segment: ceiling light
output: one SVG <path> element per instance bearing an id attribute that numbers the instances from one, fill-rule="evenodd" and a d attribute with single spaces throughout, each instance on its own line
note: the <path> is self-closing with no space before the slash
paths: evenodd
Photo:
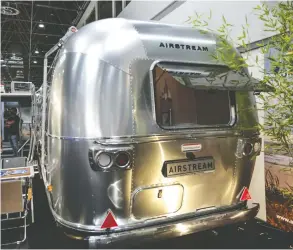
<path id="1" fill-rule="evenodd" d="M 1 14 L 10 16 L 14 16 L 19 14 L 21 12 L 15 8 L 14 8 L 7 6 L 1 6 Z"/>
<path id="2" fill-rule="evenodd" d="M 42 23 L 39 23 L 38 26 L 40 28 L 44 28 L 46 26 Z"/>
<path id="3" fill-rule="evenodd" d="M 6 67 L 7 65 L 6 64 L 2 64 L 2 67 Z"/>
<path id="4" fill-rule="evenodd" d="M 38 62 L 35 60 L 32 62 L 35 64 Z"/>
<path id="5" fill-rule="evenodd" d="M 35 54 L 39 54 L 39 52 L 36 48 L 35 53 Z"/>

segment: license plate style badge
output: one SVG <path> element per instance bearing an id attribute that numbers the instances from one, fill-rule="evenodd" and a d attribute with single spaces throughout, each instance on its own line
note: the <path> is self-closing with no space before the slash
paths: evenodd
<path id="1" fill-rule="evenodd" d="M 200 158 L 193 160 L 187 160 L 175 161 L 165 162 L 162 172 L 165 177 L 173 177 L 177 176 L 193 174 L 196 173 L 213 172 L 215 169 L 214 159 L 212 157 L 209 157 L 205 158 Z"/>

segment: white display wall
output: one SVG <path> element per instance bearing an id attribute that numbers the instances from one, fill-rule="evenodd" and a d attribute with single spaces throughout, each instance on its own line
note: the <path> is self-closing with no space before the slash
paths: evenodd
<path id="1" fill-rule="evenodd" d="M 140 1 L 132 0 L 129 4 L 118 16 L 120 18 L 124 18 L 138 20 L 150 20 L 157 15 L 162 11 L 168 7 L 173 1 L 168 0 L 162 1 L 159 0 L 155 1 Z M 184 1 L 181 2 L 185 5 Z"/>
<path id="2" fill-rule="evenodd" d="M 273 35 L 275 33 L 264 32 L 263 24 L 255 14 L 253 8 L 262 3 L 265 2 L 270 6 L 274 6 L 277 1 L 214 1 L 206 0 L 202 1 L 196 0 L 188 0 L 184 1 L 180 1 L 182 4 L 160 20 L 160 21 L 165 23 L 185 25 L 189 26 L 192 24 L 185 23 L 189 16 L 194 16 L 196 12 L 200 14 L 205 14 L 206 18 L 208 16 L 211 10 L 212 16 L 209 28 L 216 30 L 222 23 L 222 16 L 224 15 L 228 23 L 234 24 L 231 35 L 234 39 L 242 33 L 242 25 L 245 24 L 245 16 L 247 16 L 247 20 L 250 26 L 250 42 L 255 42 Z M 134 0 L 117 16 L 124 18 L 142 20 L 150 20 L 161 12 L 165 11 L 168 6 L 171 6 L 174 1 L 164 0 L 166 1 L 148 1 Z"/>

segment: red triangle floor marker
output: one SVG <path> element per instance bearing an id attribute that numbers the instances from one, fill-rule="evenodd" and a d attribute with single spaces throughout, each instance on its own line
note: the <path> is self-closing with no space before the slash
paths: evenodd
<path id="1" fill-rule="evenodd" d="M 249 192 L 247 188 L 245 187 L 240 198 L 240 202 L 241 201 L 251 200 L 251 197 Z"/>
<path id="2" fill-rule="evenodd" d="M 107 215 L 103 223 L 102 224 L 101 229 L 105 228 L 104 229 L 108 228 L 117 227 L 118 225 L 111 210 L 108 210 Z"/>

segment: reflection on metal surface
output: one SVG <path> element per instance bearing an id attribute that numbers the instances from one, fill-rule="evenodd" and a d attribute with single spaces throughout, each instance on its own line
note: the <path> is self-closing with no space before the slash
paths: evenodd
<path id="1" fill-rule="evenodd" d="M 161 162 L 164 162 L 165 160 L 164 151 L 162 145 L 163 142 L 159 142 L 158 145 L 160 150 L 161 156 Z"/>
<path id="2" fill-rule="evenodd" d="M 189 62 L 194 68 L 195 63 L 211 64 L 209 54 L 205 51 L 158 47 L 162 43 L 170 43 L 194 46 L 207 47 L 209 52 L 214 52 L 218 41 L 214 34 L 203 34 L 191 28 L 165 24 L 128 20 L 116 18 L 90 23 L 71 36 L 60 51 L 48 91 L 48 108 L 45 112 L 46 121 L 36 115 L 39 126 L 41 121 L 46 132 L 42 155 L 45 164 L 42 171 L 54 188 L 48 197 L 50 205 L 57 204 L 51 210 L 56 220 L 61 224 L 74 230 L 98 234 L 105 233 L 101 226 L 107 210 L 112 209 L 119 226 L 110 230 L 108 235 L 99 235 L 97 240 L 106 243 L 113 241 L 134 238 L 143 239 L 147 237 L 174 237 L 252 218 L 258 212 L 258 205 L 250 209 L 238 206 L 240 202 L 236 197 L 243 186 L 249 186 L 255 162 L 251 155 L 243 156 L 243 144 L 257 142 L 256 129 L 244 130 L 243 128 L 253 128 L 257 123 L 257 113 L 242 111 L 255 105 L 254 96 L 247 92 L 235 92 L 233 103 L 235 126 L 220 127 L 220 126 L 165 130 L 157 124 L 155 109 L 154 83 L 152 68 L 158 60 L 173 61 L 178 65 Z M 208 174 L 200 172 L 194 174 L 175 176 L 166 179 L 162 171 L 165 162 L 190 160 L 180 147 L 187 144 L 201 145 L 200 150 L 192 149 L 194 159 L 210 157 L 214 160 L 215 171 Z M 98 152 L 110 153 L 113 158 L 113 165 L 109 169 L 95 168 L 95 157 Z M 129 162 L 122 157 L 120 168 L 115 165 L 117 154 L 126 151 L 129 157 Z M 188 101 L 178 95 L 178 101 L 188 106 Z M 37 111 L 41 112 L 41 100 L 38 100 Z M 171 119 L 177 119 L 178 112 L 172 114 Z M 37 132 L 37 143 L 41 140 Z M 187 106 L 196 111 L 196 107 Z M 44 97 L 47 90 L 42 91 Z M 127 167 L 123 168 L 126 161 Z"/>
<path id="3" fill-rule="evenodd" d="M 209 207 L 197 209 L 197 212 L 205 212 L 217 209 L 215 206 L 210 206 L 212 207 Z"/>
<path id="4" fill-rule="evenodd" d="M 182 224 L 180 223 L 176 225 L 176 230 L 180 233 L 178 234 L 183 234 L 183 235 L 188 233 L 189 231 L 189 226 L 182 223 Z"/>
<path id="5" fill-rule="evenodd" d="M 121 191 L 121 188 L 122 180 L 120 180 L 110 185 L 107 191 L 108 195 L 109 198 L 116 208 L 120 209 L 122 208 L 123 200 L 123 195 Z"/>
<path id="6" fill-rule="evenodd" d="M 230 180 L 228 183 L 227 187 L 225 188 L 227 189 L 222 190 L 221 194 L 224 200 L 225 199 L 229 199 L 230 196 L 231 198 L 231 192 L 233 192 L 233 185 L 235 185 L 234 180 Z"/>
<path id="7" fill-rule="evenodd" d="M 200 217 L 195 217 L 186 219 L 179 222 L 175 222 L 171 223 L 167 222 L 158 226 L 157 225 L 152 227 L 138 229 L 121 232 L 113 232 L 109 235 L 105 236 L 104 235 L 94 236 L 90 237 L 92 241 L 96 241 L 97 244 L 107 244 L 112 243 L 117 241 L 121 241 L 130 239 L 134 241 L 139 240 L 150 240 L 167 238 L 171 238 L 184 235 L 185 234 L 208 230 L 223 226 L 248 220 L 256 216 L 259 210 L 259 204 L 254 204 L 248 208 L 242 210 L 226 211 L 221 213 L 217 213 Z M 148 237 L 151 235 L 153 237 Z"/>
<path id="8" fill-rule="evenodd" d="M 244 143 L 243 139 L 239 139 L 238 141 L 236 150 L 235 155 L 237 158 L 241 158 L 243 157 L 243 153 Z"/>

